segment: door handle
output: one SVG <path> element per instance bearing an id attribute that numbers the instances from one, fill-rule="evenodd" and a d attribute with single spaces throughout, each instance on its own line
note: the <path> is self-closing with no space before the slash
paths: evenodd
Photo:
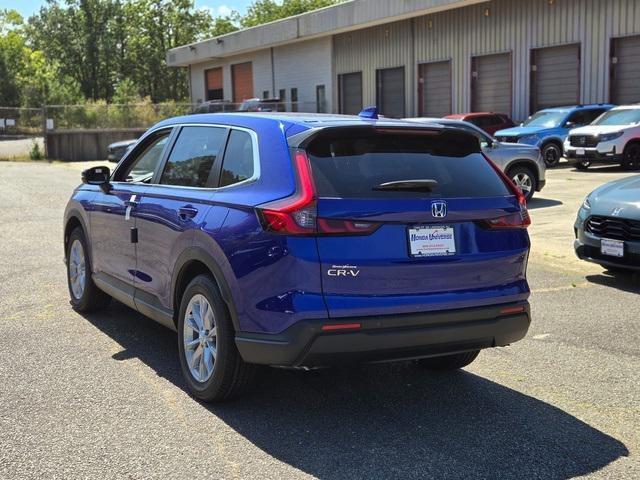
<path id="1" fill-rule="evenodd" d="M 178 211 L 178 215 L 180 219 L 185 220 L 185 221 L 194 218 L 198 211 L 198 209 L 190 205 L 186 205 L 184 206 L 179 208 Z"/>
<path id="2" fill-rule="evenodd" d="M 137 200 L 137 196 L 136 194 L 132 194 L 129 200 L 126 200 L 123 202 L 126 207 L 132 207 L 132 208 L 136 207 L 139 203 Z"/>

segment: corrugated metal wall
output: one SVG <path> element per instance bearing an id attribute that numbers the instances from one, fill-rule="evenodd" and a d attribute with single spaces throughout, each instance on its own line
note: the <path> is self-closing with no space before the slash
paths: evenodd
<path id="1" fill-rule="evenodd" d="M 405 65 L 406 70 L 407 112 L 414 115 L 417 111 L 416 76 L 416 64 L 441 60 L 452 60 L 453 95 L 452 108 L 455 113 L 470 110 L 471 57 L 485 54 L 511 52 L 513 60 L 513 98 L 511 115 L 516 119 L 525 119 L 529 111 L 530 49 L 574 43 L 581 43 L 581 101 L 585 103 L 609 101 L 609 47 L 611 38 L 640 32 L 640 0 L 497 0 L 493 0 L 481 4 L 339 35 L 334 38 L 335 74 L 363 71 L 363 101 L 365 105 L 375 103 L 375 69 Z"/>
<path id="2" fill-rule="evenodd" d="M 376 69 L 405 66 L 405 89 L 407 96 L 405 111 L 412 112 L 413 107 L 410 100 L 412 96 L 409 92 L 414 92 L 414 80 L 416 75 L 412 60 L 413 56 L 413 45 L 410 27 L 412 21 L 403 21 L 334 36 L 334 54 L 335 74 L 351 73 L 361 71 L 363 72 L 362 80 L 363 100 L 364 105 L 373 105 L 376 101 Z"/>

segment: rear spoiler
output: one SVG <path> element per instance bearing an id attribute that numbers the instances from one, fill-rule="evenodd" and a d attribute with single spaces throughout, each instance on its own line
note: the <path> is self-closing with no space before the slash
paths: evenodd
<path id="1" fill-rule="evenodd" d="M 349 130 L 357 131 L 389 133 L 396 131 L 400 134 L 425 134 L 439 138 L 453 151 L 448 154 L 455 156 L 464 156 L 474 153 L 482 153 L 479 139 L 471 133 L 455 126 L 444 126 L 436 124 L 422 124 L 410 125 L 404 124 L 400 125 L 387 123 L 388 124 L 377 124 L 371 125 L 331 125 L 311 128 L 291 136 L 287 139 L 290 149 L 306 149 L 310 143 L 319 137 Z"/>

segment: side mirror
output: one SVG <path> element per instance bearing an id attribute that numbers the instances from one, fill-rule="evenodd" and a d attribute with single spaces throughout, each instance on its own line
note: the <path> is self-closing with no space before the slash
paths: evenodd
<path id="1" fill-rule="evenodd" d="M 569 121 L 565 123 L 565 128 L 570 129 L 576 128 L 578 126 L 575 122 Z"/>
<path id="2" fill-rule="evenodd" d="M 102 166 L 97 167 L 93 167 L 83 171 L 82 174 L 82 183 L 93 185 L 98 185 L 106 194 L 111 190 L 110 177 L 110 168 Z"/>
<path id="3" fill-rule="evenodd" d="M 524 125 L 524 122 L 522 122 L 518 125 L 521 127 L 525 126 Z"/>

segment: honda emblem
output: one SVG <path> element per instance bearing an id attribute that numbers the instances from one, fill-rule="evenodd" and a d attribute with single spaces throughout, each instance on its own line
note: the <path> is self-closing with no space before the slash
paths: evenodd
<path id="1" fill-rule="evenodd" d="M 447 214 L 447 204 L 444 202 L 432 202 L 431 207 L 431 212 L 433 217 L 436 218 L 442 218 L 446 216 Z"/>

